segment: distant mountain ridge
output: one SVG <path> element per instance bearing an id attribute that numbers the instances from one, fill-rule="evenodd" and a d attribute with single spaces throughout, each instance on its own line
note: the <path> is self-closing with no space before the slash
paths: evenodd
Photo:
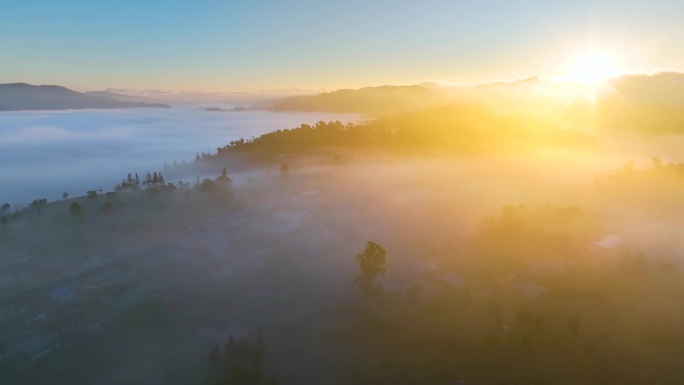
<path id="1" fill-rule="evenodd" d="M 278 111 L 299 111 L 332 112 L 342 113 L 346 112 L 367 113 L 393 113 L 410 110 L 418 110 L 437 106 L 445 102 L 439 93 L 425 87 L 416 85 L 404 86 L 387 86 L 367 87 L 355 90 L 349 89 L 341 89 L 336 91 L 312 95 L 293 96 L 279 99 L 262 102 L 253 107 Z"/>
<path id="2" fill-rule="evenodd" d="M 587 132 L 638 132 L 648 134 L 684 133 L 684 72 L 665 71 L 645 74 L 627 74 L 607 79 L 597 84 L 542 79 L 534 77 L 512 81 L 486 83 L 473 86 L 454 86 L 428 82 L 412 86 L 386 86 L 345 89 L 314 95 L 295 96 L 271 100 L 256 104 L 252 108 L 276 111 L 303 111 L 370 114 L 377 117 L 417 111 L 441 106 L 456 105 L 476 106 L 494 114 L 530 116 L 561 128 L 583 130 Z"/>
<path id="3" fill-rule="evenodd" d="M 158 103 L 148 103 L 116 99 L 113 94 L 109 95 L 80 93 L 61 86 L 53 85 L 32 85 L 24 83 L 11 83 L 7 84 L 0 84 L 0 111 L 41 110 L 95 109 L 111 109 L 145 107 L 150 108 L 170 108 L 169 105 Z"/>

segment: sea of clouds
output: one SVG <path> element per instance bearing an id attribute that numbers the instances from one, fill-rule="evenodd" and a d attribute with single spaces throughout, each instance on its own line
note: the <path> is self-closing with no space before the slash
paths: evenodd
<path id="1" fill-rule="evenodd" d="M 25 205 L 36 199 L 45 198 L 49 201 L 61 199 L 63 191 L 73 196 L 84 195 L 87 190 L 98 189 L 109 191 L 129 172 L 143 173 L 152 170 L 161 170 L 164 162 L 172 163 L 193 160 L 197 152 L 216 151 L 217 147 L 226 145 L 232 140 L 257 136 L 270 131 L 296 127 L 303 123 L 312 124 L 319 121 L 339 120 L 345 123 L 358 121 L 361 116 L 354 114 L 307 113 L 275 113 L 264 111 L 207 112 L 200 106 L 167 109 L 144 108 L 113 110 L 32 111 L 0 112 L 0 203 L 7 202 L 13 205 Z"/>

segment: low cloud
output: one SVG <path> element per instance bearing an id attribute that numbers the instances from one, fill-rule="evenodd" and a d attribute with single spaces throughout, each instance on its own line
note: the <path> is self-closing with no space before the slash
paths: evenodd
<path id="1" fill-rule="evenodd" d="M 197 152 L 213 151 L 233 140 L 255 136 L 275 130 L 295 127 L 303 123 L 311 124 L 321 120 L 357 121 L 358 115 L 340 115 L 320 113 L 288 113 L 246 112 L 210 113 L 196 106 L 161 110 L 150 109 L 17 112 L 0 113 L 0 178 L 3 182 L 0 192 L 0 201 L 23 204 L 38 198 L 59 199 L 64 191 L 80 196 L 90 189 L 111 190 L 129 172 L 141 173 L 162 169 L 164 162 L 191 161 Z"/>

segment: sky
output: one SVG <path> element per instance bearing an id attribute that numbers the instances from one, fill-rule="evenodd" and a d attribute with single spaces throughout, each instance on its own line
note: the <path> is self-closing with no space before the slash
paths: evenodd
<path id="1" fill-rule="evenodd" d="M 610 56 L 616 67 L 625 72 L 647 72 L 661 69 L 684 70 L 684 22 L 684 0 L 534 1 L 530 0 L 414 1 L 395 0 L 357 1 L 240 1 L 170 0 L 68 1 L 0 0 L 0 83 L 58 84 L 82 91 L 108 88 L 185 90 L 215 92 L 250 91 L 297 88 L 317 90 L 420 83 L 426 81 L 467 84 L 532 77 L 552 78 L 563 76 L 581 56 L 589 52 Z"/>

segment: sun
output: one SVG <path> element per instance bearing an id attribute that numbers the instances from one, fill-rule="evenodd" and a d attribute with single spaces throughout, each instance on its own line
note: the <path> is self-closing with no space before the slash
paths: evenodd
<path id="1" fill-rule="evenodd" d="M 618 71 L 615 65 L 615 60 L 608 55 L 602 54 L 591 53 L 589 54 L 585 54 L 578 57 L 566 77 L 567 80 L 572 81 L 591 84 L 595 84 L 606 79 L 617 75 Z"/>

